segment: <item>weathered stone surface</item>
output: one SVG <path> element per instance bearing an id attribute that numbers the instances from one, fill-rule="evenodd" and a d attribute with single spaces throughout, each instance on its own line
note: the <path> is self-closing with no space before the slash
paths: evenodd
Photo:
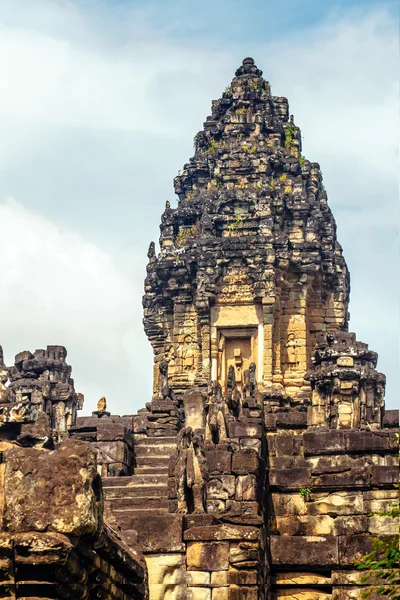
<path id="1" fill-rule="evenodd" d="M 229 436 L 232 438 L 261 438 L 262 434 L 262 430 L 261 425 L 254 424 L 250 424 L 242 423 L 238 421 L 235 421 L 229 424 Z"/>
<path id="2" fill-rule="evenodd" d="M 235 499 L 239 501 L 256 501 L 257 497 L 257 478 L 253 475 L 245 475 L 237 477 Z"/>
<path id="3" fill-rule="evenodd" d="M 179 552 L 183 551 L 183 517 L 180 515 L 150 515 L 142 514 L 135 517 L 131 517 L 130 522 L 130 526 L 137 531 L 138 537 L 138 543 L 144 553 L 175 552 Z"/>
<path id="4" fill-rule="evenodd" d="M 185 531 L 184 536 L 185 541 L 209 541 L 232 540 L 257 540 L 259 536 L 259 532 L 257 528 L 253 527 L 247 527 L 225 523 L 220 525 L 201 527 L 194 527 Z"/>
<path id="5" fill-rule="evenodd" d="M 308 536 L 313 536 L 333 535 L 334 531 L 335 522 L 333 518 L 326 515 L 320 516 L 294 516 L 276 517 L 276 530 L 283 536 L 295 536 L 299 535 Z"/>
<path id="6" fill-rule="evenodd" d="M 339 542 L 339 562 L 340 566 L 350 566 L 352 565 L 363 556 L 371 551 L 372 547 L 371 537 L 367 535 L 350 535 L 348 536 L 342 536 L 338 538 Z"/>
<path id="7" fill-rule="evenodd" d="M 292 489 L 311 488 L 312 484 L 311 475 L 311 470 L 306 468 L 290 468 L 286 469 L 270 469 L 270 485 L 277 488 L 290 490 Z"/>
<path id="8" fill-rule="evenodd" d="M 240 450 L 233 455 L 232 460 L 232 470 L 235 474 L 242 475 L 253 474 L 257 474 L 259 470 L 259 459 L 258 455 L 254 450 L 250 449 L 246 449 L 244 450 Z"/>
<path id="9" fill-rule="evenodd" d="M 270 541 L 271 554 L 273 563 L 277 565 L 296 566 L 316 566 L 321 567 L 339 564 L 339 557 L 338 538 L 333 537 L 303 536 L 293 537 L 285 536 L 279 537 L 275 536 L 271 536 Z"/>
<path id="10" fill-rule="evenodd" d="M 96 534 L 101 523 L 101 484 L 97 473 L 95 453 L 82 442 L 67 440 L 56 450 L 51 452 L 32 448 L 15 448 L 7 450 L 4 457 L 6 465 L 4 479 L 6 492 L 3 512 L 4 526 L 7 531 L 14 532 L 42 531 L 49 530 L 78 536 Z"/>
<path id="11" fill-rule="evenodd" d="M 189 542 L 187 546 L 186 560 L 188 570 L 213 571 L 221 571 L 229 569 L 229 542 Z"/>

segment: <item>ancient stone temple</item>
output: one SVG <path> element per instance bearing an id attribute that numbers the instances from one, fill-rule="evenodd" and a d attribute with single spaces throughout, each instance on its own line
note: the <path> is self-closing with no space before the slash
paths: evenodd
<path id="1" fill-rule="evenodd" d="M 397 502 L 399 412 L 384 410 L 385 377 L 376 370 L 378 356 L 348 331 L 349 278 L 318 164 L 302 156 L 301 137 L 285 98 L 276 97 L 251 58 L 246 58 L 194 140 L 194 155 L 175 179 L 178 207 L 167 204 L 161 218 L 160 252 L 150 243 L 143 301 L 144 327 L 154 352 L 153 396 L 135 415 L 116 416 L 108 411 L 105 397 L 90 417 L 76 417 L 84 398 L 76 393 L 64 347 L 56 346 L 17 355 L 14 367 L 6 368 L 0 355 L 0 598 L 25 599 L 88 598 L 174 600 L 346 600 L 360 598 L 368 585 L 356 565 L 358 558 L 370 551 L 373 537 L 388 538 L 399 533 L 395 520 L 379 515 Z"/>

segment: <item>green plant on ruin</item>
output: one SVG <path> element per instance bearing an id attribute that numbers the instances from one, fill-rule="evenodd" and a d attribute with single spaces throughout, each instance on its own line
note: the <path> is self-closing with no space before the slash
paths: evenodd
<path id="1" fill-rule="evenodd" d="M 279 177 L 279 181 L 283 183 L 284 182 L 287 180 L 287 175 L 283 173 L 283 175 L 282 173 Z"/>
<path id="2" fill-rule="evenodd" d="M 264 88 L 267 93 L 270 93 L 271 90 L 269 81 L 265 81 L 264 84 Z"/>
<path id="3" fill-rule="evenodd" d="M 239 226 L 243 224 L 243 220 L 239 215 L 235 215 L 235 221 L 228 226 L 228 230 L 231 231 L 233 231 L 239 227 L 237 226 Z"/>
<path id="4" fill-rule="evenodd" d="M 291 186 L 288 186 L 284 188 L 284 194 L 291 194 L 293 190 Z"/>
<path id="5" fill-rule="evenodd" d="M 196 225 L 192 225 L 191 227 L 180 229 L 176 238 L 175 243 L 176 247 L 181 248 L 186 245 L 188 240 L 190 237 L 194 236 L 197 230 L 197 226 Z"/>
<path id="6" fill-rule="evenodd" d="M 306 159 L 304 156 L 304 155 L 301 154 L 299 158 L 299 162 L 301 166 L 302 165 Z"/>
<path id="7" fill-rule="evenodd" d="M 257 152 L 257 147 L 254 143 L 251 147 L 247 143 L 243 143 L 241 147 L 243 151 L 247 153 L 254 154 Z"/>
<path id="8" fill-rule="evenodd" d="M 257 90 L 259 88 L 259 84 L 256 82 L 252 82 L 252 86 L 254 90 Z"/>
<path id="9" fill-rule="evenodd" d="M 247 112 L 246 111 L 245 107 L 240 107 L 235 110 L 235 114 L 238 115 L 243 115 Z"/>
<path id="10" fill-rule="evenodd" d="M 297 129 L 294 125 L 290 124 L 288 124 L 285 129 L 285 140 L 284 144 L 285 148 L 290 149 L 292 148 L 294 140 L 295 134 L 296 136 Z"/>
<path id="11" fill-rule="evenodd" d="M 186 196 L 185 199 L 186 201 L 190 201 L 193 197 L 193 193 L 189 192 Z"/>
<path id="12" fill-rule="evenodd" d="M 360 558 L 356 565 L 358 569 L 369 571 L 361 579 L 362 583 L 372 582 L 367 590 L 363 592 L 362 597 L 366 598 L 374 593 L 378 596 L 385 596 L 394 600 L 400 600 L 400 560 L 399 535 L 389 537 L 372 539 L 372 550 L 368 553 Z M 399 519 L 399 503 L 393 505 L 391 510 L 387 512 L 381 513 L 377 516 L 385 516 L 393 518 L 398 525 Z"/>
<path id="13" fill-rule="evenodd" d="M 216 151 L 217 150 L 219 146 L 217 141 L 213 138 L 211 138 L 208 145 L 206 149 L 206 153 L 212 153 Z"/>
<path id="14" fill-rule="evenodd" d="M 275 190 L 276 188 L 276 182 L 274 178 L 272 177 L 269 182 L 269 187 L 270 185 L 271 190 Z"/>
<path id="15" fill-rule="evenodd" d="M 227 96 L 231 96 L 232 94 L 232 88 L 231 86 L 227 86 L 224 91 L 224 92 Z"/>
<path id="16" fill-rule="evenodd" d="M 263 184 L 261 180 L 259 181 L 255 184 L 255 188 L 257 189 L 261 189 L 263 188 Z"/>
<path id="17" fill-rule="evenodd" d="M 377 538 L 372 538 L 372 550 L 360 558 L 355 565 L 358 569 L 368 571 L 361 579 L 361 583 L 365 583 L 369 584 L 368 589 L 363 592 L 362 597 L 367 598 L 372 594 L 379 596 L 384 596 L 394 600 L 400 600 L 400 557 L 399 534 L 381 539 Z M 388 517 L 395 520 L 397 532 L 399 530 L 400 508 L 399 502 L 394 503 L 389 511 L 378 513 L 377 516 Z M 399 444 L 400 438 L 398 433 L 396 433 L 397 444 Z M 398 484 L 393 487 L 400 489 Z"/>
<path id="18" fill-rule="evenodd" d="M 200 137 L 200 132 L 199 132 L 194 136 L 193 141 L 194 148 L 196 148 L 197 143 Z"/>
<path id="19" fill-rule="evenodd" d="M 312 490 L 311 488 L 305 487 L 306 488 L 301 488 L 299 492 L 300 496 L 306 500 L 308 500 L 311 498 Z"/>
<path id="20" fill-rule="evenodd" d="M 211 185 L 217 188 L 221 188 L 223 183 L 223 180 L 221 176 L 216 176 L 215 178 L 211 180 Z"/>

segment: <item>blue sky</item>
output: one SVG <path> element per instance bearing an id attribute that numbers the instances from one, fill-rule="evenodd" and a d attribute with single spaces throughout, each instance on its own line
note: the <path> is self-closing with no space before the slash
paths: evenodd
<path id="1" fill-rule="evenodd" d="M 78 389 L 86 394 L 86 412 L 94 408 L 97 398 L 105 394 L 115 412 L 133 412 L 150 398 L 151 351 L 141 326 L 141 300 L 148 242 L 157 239 L 160 216 L 166 199 L 174 201 L 172 179 L 192 154 L 192 140 L 210 111 L 211 100 L 220 96 L 244 56 L 253 55 L 277 95 L 287 96 L 298 125 L 302 128 L 304 155 L 321 163 L 330 204 L 338 223 L 338 233 L 351 273 L 351 328 L 380 355 L 379 368 L 388 375 L 387 405 L 399 406 L 394 382 L 398 366 L 398 214 L 397 192 L 398 84 L 398 25 L 394 2 L 264 2 L 244 0 L 191 2 L 185 1 L 11 0 L 0 4 L 0 72 L 4 74 L 0 104 L 0 127 L 7 144 L 0 147 L 0 252 L 9 262 L 0 283 L 0 338 L 9 362 L 18 351 L 57 342 L 67 346 Z"/>

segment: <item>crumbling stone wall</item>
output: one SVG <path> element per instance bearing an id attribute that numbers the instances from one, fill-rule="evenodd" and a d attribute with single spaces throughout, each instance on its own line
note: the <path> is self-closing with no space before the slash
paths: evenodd
<path id="1" fill-rule="evenodd" d="M 46 351 L 24 352 L 16 356 L 15 367 L 7 370 L 0 350 L 0 597 L 10 600 L 24 599 L 45 600 L 55 599 L 86 600 L 97 598 L 113 600 L 145 600 L 148 596 L 147 571 L 143 557 L 135 542 L 135 532 L 121 533 L 111 513 L 105 519 L 102 486 L 96 458 L 100 449 L 75 439 L 68 439 L 68 427 L 75 423 L 77 404 L 83 399 L 75 392 L 70 367 L 65 363 L 66 351 L 63 347 L 51 346 Z M 108 466 L 104 459 L 102 466 Z"/>

